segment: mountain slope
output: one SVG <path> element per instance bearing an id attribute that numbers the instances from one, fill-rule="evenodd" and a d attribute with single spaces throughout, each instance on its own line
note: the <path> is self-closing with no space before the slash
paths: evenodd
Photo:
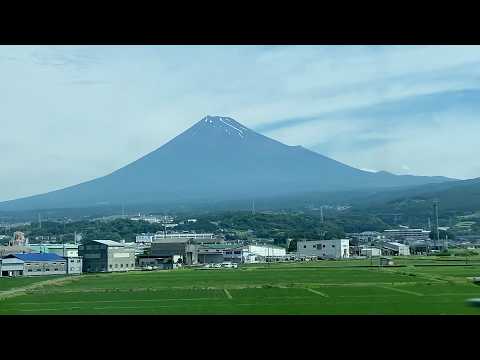
<path id="1" fill-rule="evenodd" d="M 231 118 L 207 116 L 187 130 L 156 150 L 128 165 L 106 176 L 63 189 L 40 195 L 0 203 L 0 210 L 20 210 L 42 208 L 79 207 L 106 204 L 154 203 L 195 200 L 212 200 L 250 198 L 257 196 L 272 196 L 313 191 L 325 191 L 400 186 L 411 186 L 429 183 L 443 182 L 450 179 L 439 177 L 398 176 L 384 172 L 374 173 L 359 170 L 299 146 L 288 146 L 250 130 Z"/>
<path id="2" fill-rule="evenodd" d="M 451 210 L 468 212 L 480 210 L 480 178 L 467 180 L 453 181 L 444 183 L 424 185 L 411 188 L 392 191 L 385 191 L 367 196 L 362 199 L 365 208 L 394 211 L 430 211 L 434 200 L 438 200 L 442 210 L 447 211 Z"/>

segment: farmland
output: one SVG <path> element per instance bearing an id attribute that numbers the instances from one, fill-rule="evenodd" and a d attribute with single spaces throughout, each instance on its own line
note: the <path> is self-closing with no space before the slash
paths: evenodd
<path id="1" fill-rule="evenodd" d="M 446 261 L 441 258 L 411 258 L 395 259 L 395 263 L 403 266 L 383 268 L 370 266 L 376 260 L 326 261 L 244 266 L 237 269 L 217 269 L 213 270 L 187 269 L 163 271 L 83 275 L 28 289 L 28 283 L 4 285 L 10 281 L 17 281 L 25 279 L 0 279 L 0 295 L 18 285 L 24 289 L 20 294 L 0 300 L 0 314 L 237 314 L 480 314 L 480 309 L 468 306 L 465 301 L 470 298 L 480 298 L 480 286 L 472 284 L 470 277 L 480 276 L 480 262 L 476 261 Z"/>

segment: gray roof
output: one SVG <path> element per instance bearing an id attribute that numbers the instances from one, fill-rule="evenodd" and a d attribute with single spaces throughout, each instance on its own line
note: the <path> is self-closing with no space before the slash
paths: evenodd
<path id="1" fill-rule="evenodd" d="M 95 242 L 109 246 L 124 247 L 125 245 L 125 244 L 110 240 L 92 240 L 92 242 Z"/>
<path id="2" fill-rule="evenodd" d="M 151 243 L 153 244 L 172 243 L 185 243 L 190 242 L 193 240 L 190 238 L 163 238 L 160 240 L 156 240 Z"/>
<path id="3" fill-rule="evenodd" d="M 390 245 L 400 247 L 407 247 L 409 246 L 401 243 L 395 242 L 387 242 L 383 245 L 387 246 Z"/>
<path id="4" fill-rule="evenodd" d="M 14 257 L 12 258 L 8 258 L 0 259 L 0 263 L 5 264 L 9 264 L 24 263 L 24 261 L 20 259 Z"/>

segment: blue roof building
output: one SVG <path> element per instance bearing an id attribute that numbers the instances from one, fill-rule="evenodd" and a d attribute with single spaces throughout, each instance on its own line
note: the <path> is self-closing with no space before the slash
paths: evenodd
<path id="1" fill-rule="evenodd" d="M 52 253 L 17 253 L 8 255 L 5 259 L 11 259 L 15 258 L 21 260 L 24 264 L 23 275 L 30 276 L 59 275 L 67 275 L 67 260 L 59 255 Z"/>
<path id="2" fill-rule="evenodd" d="M 20 254 L 12 254 L 7 257 L 15 257 L 26 262 L 41 262 L 60 261 L 64 261 L 66 260 L 62 257 L 54 253 L 24 253 Z"/>

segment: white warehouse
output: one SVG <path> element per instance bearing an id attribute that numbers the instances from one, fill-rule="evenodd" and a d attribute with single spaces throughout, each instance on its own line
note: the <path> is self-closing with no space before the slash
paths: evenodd
<path id="1" fill-rule="evenodd" d="M 226 261 L 230 261 L 244 263 L 253 263 L 265 261 L 267 259 L 283 259 L 286 255 L 286 250 L 285 248 L 269 245 L 249 245 L 245 246 L 241 246 L 234 248 L 225 249 L 223 254 Z"/>
<path id="2" fill-rule="evenodd" d="M 410 254 L 410 247 L 407 245 L 401 243 L 395 242 L 386 242 L 388 243 L 384 243 L 383 247 L 384 251 L 388 254 L 402 256 L 409 256 Z"/>
<path id="3" fill-rule="evenodd" d="M 306 241 L 308 240 L 297 241 L 297 254 L 305 256 L 317 256 L 323 258 L 330 258 L 334 259 L 349 258 L 349 239 L 333 239 L 331 240 L 318 240 Z"/>
<path id="4" fill-rule="evenodd" d="M 361 255 L 363 256 L 372 257 L 381 256 L 381 249 L 377 248 L 370 247 L 366 247 L 361 249 Z"/>

